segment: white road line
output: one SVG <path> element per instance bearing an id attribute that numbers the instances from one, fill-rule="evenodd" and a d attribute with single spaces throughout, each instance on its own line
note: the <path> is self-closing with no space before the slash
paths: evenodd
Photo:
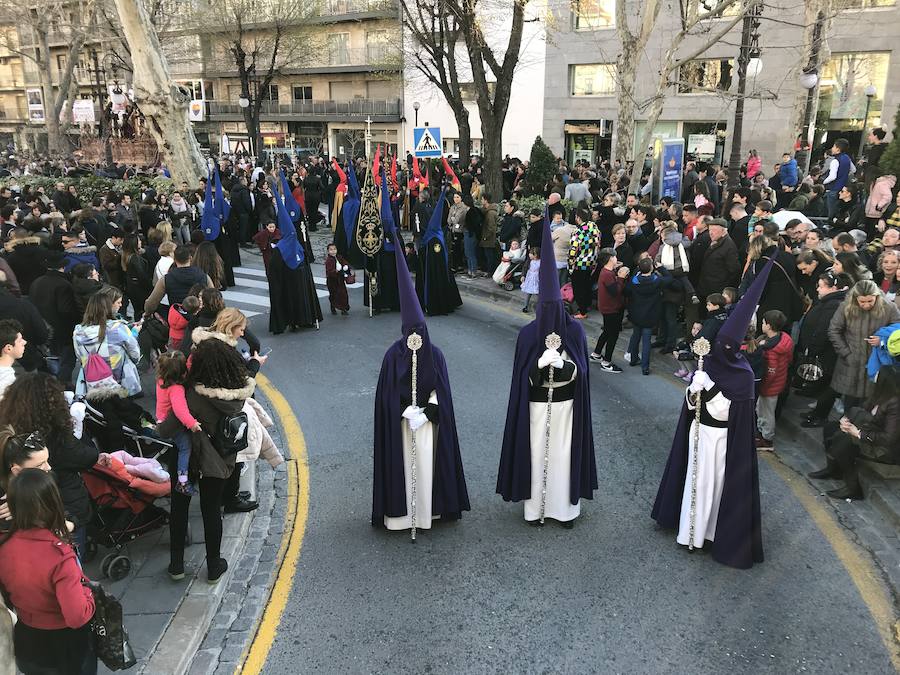
<path id="1" fill-rule="evenodd" d="M 268 282 L 255 279 L 250 279 L 238 277 L 235 277 L 236 287 L 241 288 L 256 288 L 266 290 L 268 290 Z"/>
<path id="2" fill-rule="evenodd" d="M 266 274 L 265 270 L 260 268 L 260 269 L 242 266 L 234 267 L 233 270 L 236 274 L 244 274 L 252 276 L 261 277 L 265 278 Z"/>
<path id="3" fill-rule="evenodd" d="M 228 290 L 222 292 L 223 298 L 227 301 L 250 304 L 251 305 L 261 307 L 270 308 L 270 302 L 268 297 L 235 291 Z"/>

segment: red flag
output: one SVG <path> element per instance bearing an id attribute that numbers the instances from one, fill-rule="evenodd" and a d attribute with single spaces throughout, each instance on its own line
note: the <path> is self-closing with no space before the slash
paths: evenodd
<path id="1" fill-rule="evenodd" d="M 460 182 L 449 164 L 444 156 L 442 156 L 441 159 L 445 173 L 451 177 L 451 186 L 458 191 L 462 190 Z"/>
<path id="2" fill-rule="evenodd" d="M 373 167 L 372 167 L 374 179 L 378 180 L 378 176 L 380 175 L 380 143 L 376 149 L 376 154 L 373 161 Z"/>
<path id="3" fill-rule="evenodd" d="M 332 157 L 332 165 L 339 177 L 339 184 L 336 189 L 338 192 L 345 193 L 347 192 L 347 186 L 348 180 L 346 174 L 338 162 L 336 158 Z"/>

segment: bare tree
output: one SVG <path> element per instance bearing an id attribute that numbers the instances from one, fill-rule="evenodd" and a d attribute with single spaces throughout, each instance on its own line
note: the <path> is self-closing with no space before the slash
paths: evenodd
<path id="1" fill-rule="evenodd" d="M 449 8 L 456 18 L 464 37 L 472 73 L 481 126 L 485 181 L 489 193 L 495 197 L 503 194 L 502 175 L 502 133 L 509 105 L 514 73 L 520 57 L 528 0 L 497 0 L 493 6 L 489 0 L 447 0 Z M 509 28 L 506 43 L 501 49 L 492 47 L 486 37 L 486 32 L 502 35 L 502 31 L 492 29 L 491 22 L 497 23 L 509 21 Z M 489 73 L 493 81 L 489 81 Z"/>
<path id="2" fill-rule="evenodd" d="M 74 70 L 87 35 L 94 25 L 96 16 L 96 4 L 94 0 L 88 0 L 83 4 L 75 2 L 68 3 L 51 0 L 40 0 L 24 3 L 13 0 L 3 0 L 0 4 L 0 9 L 6 21 L 19 27 L 18 35 L 13 31 L 2 31 L 0 43 L 6 49 L 19 55 L 33 64 L 38 76 L 42 93 L 49 152 L 59 154 L 68 149 L 65 139 L 65 129 L 59 119 L 72 88 Z M 51 42 L 64 34 L 68 39 L 68 47 L 65 53 L 65 65 L 59 70 L 51 59 Z M 58 70 L 59 80 L 54 85 L 52 73 Z"/>
<path id="3" fill-rule="evenodd" d="M 673 83 L 672 76 L 684 65 L 697 58 L 722 39 L 755 7 L 762 4 L 762 0 L 720 0 L 711 9 L 706 9 L 702 0 L 684 0 L 680 4 L 680 27 L 669 40 L 658 67 L 653 70 L 658 73 L 655 93 L 636 107 L 647 112 L 647 118 L 642 141 L 630 152 L 633 168 L 628 192 L 637 192 L 640 185 L 641 171 L 646 150 L 651 142 L 655 128 L 663 109 L 667 93 Z M 630 126 L 630 134 L 633 139 L 634 121 L 633 115 L 627 120 L 622 120 L 620 114 L 620 122 Z M 715 31 L 710 25 L 710 20 L 722 18 Z M 682 51 L 683 44 L 689 40 L 691 46 Z M 735 10 L 724 17 L 725 12 L 730 9 Z"/>
<path id="4" fill-rule="evenodd" d="M 413 39 L 406 52 L 406 59 L 425 80 L 440 91 L 453 113 L 459 133 L 459 159 L 461 167 L 467 165 L 471 151 L 471 130 L 468 110 L 465 105 L 460 83 L 460 69 L 465 70 L 464 77 L 469 73 L 464 61 L 460 62 L 458 50 L 465 49 L 465 42 L 461 39 L 459 23 L 455 15 L 448 12 L 445 0 L 425 0 L 421 2 L 402 0 L 403 25 Z"/>
<path id="5" fill-rule="evenodd" d="M 269 101 L 270 84 L 286 68 L 312 61 L 320 51 L 321 41 L 320 1 L 316 0 L 269 0 L 261 3 L 256 0 L 223 0 L 216 2 L 208 2 L 198 15 L 205 25 L 214 26 L 212 37 L 214 55 L 228 61 L 237 71 L 241 86 L 241 95 L 249 100 L 249 105 L 242 109 L 249 136 L 258 155 L 261 147 L 260 114 L 264 103 Z"/>
<path id="6" fill-rule="evenodd" d="M 174 180 L 194 183 L 205 171 L 203 159 L 188 117 L 189 93 L 172 81 L 165 56 L 162 52 L 157 35 L 145 6 L 142 0 L 115 0 L 123 35 L 129 47 L 134 76 L 133 83 L 136 100 L 147 121 L 147 125 L 165 159 Z"/>

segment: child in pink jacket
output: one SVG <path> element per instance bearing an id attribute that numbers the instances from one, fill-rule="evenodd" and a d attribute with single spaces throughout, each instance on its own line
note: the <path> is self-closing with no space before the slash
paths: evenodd
<path id="1" fill-rule="evenodd" d="M 190 495 L 194 490 L 188 480 L 188 470 L 191 448 L 191 439 L 186 430 L 194 432 L 201 430 L 199 422 L 191 415 L 186 402 L 184 384 L 188 373 L 185 356 L 179 351 L 171 351 L 160 354 L 157 367 L 156 402 L 156 422 L 161 423 L 173 413 L 183 427 L 172 436 L 178 451 L 177 460 L 177 481 L 173 484 L 176 491 Z"/>

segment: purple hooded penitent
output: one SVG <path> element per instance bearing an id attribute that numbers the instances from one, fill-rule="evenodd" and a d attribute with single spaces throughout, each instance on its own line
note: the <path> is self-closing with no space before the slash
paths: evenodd
<path id="1" fill-rule="evenodd" d="M 754 281 L 720 330 L 704 363 L 704 368 L 725 397 L 730 400 L 727 437 L 726 470 L 711 556 L 719 562 L 736 568 L 748 568 L 764 559 L 762 543 L 758 469 L 755 441 L 756 426 L 753 371 L 740 350 L 773 265 L 771 259 Z M 663 528 L 678 528 L 689 457 L 689 435 L 695 415 L 684 403 L 666 467 L 651 514 Z"/>
<path id="2" fill-rule="evenodd" d="M 402 253 L 395 256 L 401 311 L 401 339 L 392 344 L 385 354 L 376 392 L 374 423 L 374 468 L 372 525 L 382 526 L 384 517 L 399 517 L 407 515 L 407 506 L 403 449 L 402 413 L 412 401 L 412 353 L 407 345 L 408 336 L 415 331 L 422 339 L 422 345 L 417 354 L 417 406 L 425 407 L 433 390 L 437 396 L 437 424 L 435 435 L 432 513 L 447 521 L 459 518 L 462 512 L 470 509 L 458 440 L 448 374 L 444 357 L 440 350 L 431 343 L 424 316 Z M 398 252 L 403 250 L 388 205 L 388 210 L 382 209 L 382 223 L 386 237 L 393 237 Z"/>
<path id="3" fill-rule="evenodd" d="M 581 498 L 592 499 L 593 491 L 597 489 L 597 474 L 592 430 L 587 342 L 583 327 L 567 313 L 563 304 L 554 260 L 549 221 L 545 213 L 542 244 L 542 261 L 539 272 L 539 294 L 535 320 L 522 328 L 517 341 L 510 394 L 496 490 L 507 502 L 531 499 L 531 441 L 529 403 L 530 382 L 528 373 L 546 349 L 545 338 L 552 332 L 560 336 L 562 344 L 560 351 L 564 350 L 577 367 L 574 395 L 570 482 L 570 502 L 575 505 Z"/>

